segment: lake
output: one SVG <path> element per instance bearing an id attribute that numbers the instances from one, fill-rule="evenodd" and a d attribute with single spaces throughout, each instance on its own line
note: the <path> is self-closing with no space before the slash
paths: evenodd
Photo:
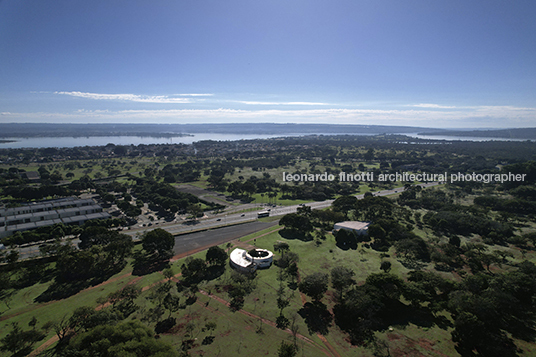
<path id="1" fill-rule="evenodd" d="M 0 143 L 0 148 L 39 148 L 52 147 L 61 148 L 91 146 L 104 146 L 111 143 L 117 145 L 138 145 L 143 144 L 147 145 L 154 144 L 191 144 L 191 143 L 205 140 L 226 141 L 231 141 L 253 139 L 261 139 L 277 137 L 281 137 L 281 135 L 267 135 L 255 134 L 251 135 L 235 134 L 210 134 L 204 133 L 202 134 L 189 134 L 193 136 L 161 137 L 121 136 L 102 136 L 80 137 L 41 137 L 19 138 L 2 138 L 2 140 L 12 140 L 14 142 Z"/>
<path id="2" fill-rule="evenodd" d="M 299 134 L 291 135 L 272 134 L 274 135 L 252 134 L 227 134 L 205 133 L 192 133 L 191 136 L 163 137 L 119 136 L 102 136 L 80 137 L 41 137 L 19 138 L 2 138 L 2 140 L 12 140 L 14 142 L 0 143 L 0 149 L 5 148 L 39 148 L 52 147 L 61 148 L 91 146 L 104 146 L 111 143 L 116 145 L 165 144 L 190 144 L 196 142 L 205 140 L 226 141 L 232 141 L 254 139 L 262 139 L 286 136 L 303 136 Z M 473 141 L 526 141 L 526 139 L 519 139 L 497 138 L 473 137 L 437 136 L 426 136 L 422 135 L 405 133 L 400 135 L 405 135 L 416 138 L 428 140 L 450 140 Z"/>

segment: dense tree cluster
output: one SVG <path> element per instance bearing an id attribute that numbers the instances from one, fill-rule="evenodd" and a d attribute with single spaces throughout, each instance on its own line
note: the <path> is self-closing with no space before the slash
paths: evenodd
<path id="1" fill-rule="evenodd" d="M 185 163 L 172 165 L 171 163 L 167 165 L 160 171 L 160 175 L 166 183 L 185 182 L 190 182 L 198 180 L 201 175 L 201 170 L 205 165 L 201 162 L 196 162 L 188 161 Z"/>
<path id="2" fill-rule="evenodd" d="M 81 235 L 80 251 L 68 245 L 61 245 L 61 243 L 56 243 L 54 249 L 57 255 L 56 270 L 56 281 L 60 283 L 68 283 L 107 276 L 116 272 L 123 268 L 126 263 L 125 259 L 130 256 L 133 245 L 131 237 L 112 230 L 108 230 L 102 227 L 88 227 Z"/>
<path id="3" fill-rule="evenodd" d="M 185 262 L 181 267 L 181 283 L 186 286 L 195 286 L 204 280 L 211 280 L 223 274 L 225 270 L 228 259 L 226 251 L 220 247 L 216 246 L 208 248 L 205 259 L 188 257 Z"/>
<path id="4" fill-rule="evenodd" d="M 136 321 L 129 321 L 120 323 L 116 325 L 99 325 L 88 331 L 77 335 L 70 340 L 68 345 L 65 349 L 61 351 L 61 356 L 105 356 L 116 357 L 129 355 L 138 356 L 152 356 L 157 357 L 169 356 L 171 357 L 179 355 L 172 346 L 154 338 L 154 333 L 147 327 Z"/>
<path id="5" fill-rule="evenodd" d="M 454 319 L 453 341 L 457 343 L 458 349 L 464 356 L 474 350 L 485 356 L 516 356 L 516 347 L 510 336 L 524 340 L 531 340 L 534 332 L 533 319 L 536 308 L 534 301 L 536 294 L 536 267 L 531 263 L 525 261 L 514 271 L 494 275 L 478 274 L 469 276 L 460 283 L 455 283 L 430 272 L 412 271 L 406 281 L 391 274 L 383 273 L 369 275 L 364 285 L 351 287 L 334 309 L 335 320 L 339 327 L 348 332 L 354 344 L 373 339 L 373 331 L 383 328 L 413 309 L 418 309 L 420 314 L 429 313 L 433 316 L 442 311 L 450 312 Z M 400 301 L 402 296 L 412 305 L 406 305 Z M 351 284 L 351 275 L 347 275 L 347 282 Z"/>
<path id="6" fill-rule="evenodd" d="M 156 229 L 152 230 L 145 233 L 142 238 L 142 244 L 143 248 L 147 254 L 156 256 L 158 260 L 159 259 L 167 259 L 172 256 L 172 250 L 175 244 L 175 240 L 174 236 L 170 233 L 160 228 Z"/>
<path id="7" fill-rule="evenodd" d="M 189 206 L 193 204 L 202 203 L 213 208 L 218 208 L 219 206 L 203 201 L 201 201 L 195 196 L 191 194 L 181 192 L 169 184 L 162 182 L 157 182 L 153 180 L 138 178 L 135 185 L 132 188 L 132 195 L 145 202 L 149 203 L 151 207 L 158 211 L 162 211 L 168 214 L 182 213 L 186 213 Z"/>
<path id="8" fill-rule="evenodd" d="M 3 188 L 2 194 L 5 196 L 10 196 L 17 200 L 26 201 L 39 200 L 44 198 L 57 196 L 64 197 L 72 195 L 74 193 L 66 186 L 46 185 L 41 185 L 37 187 L 32 186 L 24 184 L 20 185 L 10 185 Z"/>

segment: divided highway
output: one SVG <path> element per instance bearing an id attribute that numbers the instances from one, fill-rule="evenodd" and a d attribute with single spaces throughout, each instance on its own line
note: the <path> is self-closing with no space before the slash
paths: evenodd
<path id="1" fill-rule="evenodd" d="M 123 233 L 131 235 L 135 241 L 146 231 L 158 228 L 162 228 L 176 236 L 176 246 L 175 253 L 178 254 L 186 250 L 191 250 L 197 247 L 209 244 L 216 245 L 256 232 L 276 223 L 264 225 L 254 223 L 263 223 L 257 221 L 257 211 L 251 211 L 242 213 L 233 213 L 229 214 L 223 213 L 200 219 L 196 222 L 189 223 L 181 222 L 175 222 L 156 225 L 149 227 L 141 227 L 123 231 Z M 279 206 L 270 208 L 270 217 L 277 217 L 291 213 L 295 213 L 300 205 L 294 205 L 290 206 Z M 27 259 L 41 255 L 37 244 L 32 246 L 18 248 L 21 259 Z M 327 201 L 313 202 L 305 204 L 313 209 L 321 209 L 330 207 L 334 200 L 325 200 Z M 394 189 L 372 192 L 376 196 L 386 196 L 402 192 L 405 188 L 399 187 Z M 433 182 L 419 185 L 424 188 L 439 185 L 439 182 Z M 79 243 L 79 239 L 72 239 L 70 244 L 77 245 Z M 365 195 L 361 194 L 356 196 L 358 199 L 362 199 Z M 238 228 L 231 228 L 228 226 L 235 226 Z M 259 210 L 264 209 L 259 206 Z M 210 230 L 210 232 L 202 232 Z"/>

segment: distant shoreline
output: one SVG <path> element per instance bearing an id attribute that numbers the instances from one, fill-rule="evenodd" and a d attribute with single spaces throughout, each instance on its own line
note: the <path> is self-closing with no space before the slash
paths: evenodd
<path id="1" fill-rule="evenodd" d="M 481 130 L 462 131 L 454 130 L 445 130 L 439 133 L 435 131 L 431 132 L 419 132 L 418 135 L 429 136 L 439 136 L 472 137 L 481 137 L 503 139 L 519 139 L 536 140 L 536 128 L 514 128 L 512 129 Z"/>
<path id="2" fill-rule="evenodd" d="M 155 138 L 162 138 L 185 137 L 193 137 L 196 135 L 185 133 L 149 133 L 145 134 L 137 132 L 121 132 L 99 133 L 89 133 L 82 135 L 65 132 L 66 133 L 53 133 L 53 134 L 45 132 L 46 133 L 31 133 L 23 135 L 7 135 L 1 132 L 0 137 L 5 137 L 21 139 L 36 138 L 79 138 L 102 137 L 132 137 Z M 0 139 L 0 143 L 6 143 L 15 142 L 18 140 L 12 140 Z"/>
<path id="3" fill-rule="evenodd" d="M 191 136 L 193 134 L 209 134 L 278 135 L 282 136 L 293 135 L 305 135 L 322 133 L 326 135 L 346 133 L 364 135 L 377 134 L 392 134 L 415 133 L 419 131 L 434 132 L 441 132 L 445 130 L 422 127 L 371 125 L 347 124 L 329 124 L 253 123 L 173 124 L 63 124 L 41 123 L 0 123 L 0 137 L 5 138 L 58 137 L 85 137 L 108 136 L 171 137 Z"/>

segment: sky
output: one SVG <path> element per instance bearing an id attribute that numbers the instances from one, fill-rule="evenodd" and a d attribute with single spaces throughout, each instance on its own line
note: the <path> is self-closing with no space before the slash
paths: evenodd
<path id="1" fill-rule="evenodd" d="M 493 0 L 263 0 L 160 0 L 156 1 L 118 0 L 0 0 L 0 123 L 23 122 L 60 123 L 311 123 L 401 125 L 441 128 L 493 128 L 536 127 L 536 0 L 497 1 Z"/>

